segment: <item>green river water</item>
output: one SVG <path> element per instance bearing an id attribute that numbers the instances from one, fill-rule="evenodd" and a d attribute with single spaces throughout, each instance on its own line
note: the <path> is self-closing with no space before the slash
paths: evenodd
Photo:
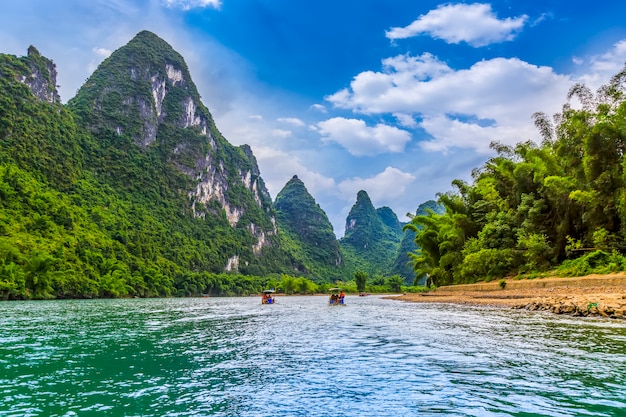
<path id="1" fill-rule="evenodd" d="M 328 307 L 325 296 L 279 297 L 276 305 L 261 305 L 260 298 L 219 298 L 31 301 L 0 303 L 0 417 L 55 416 L 517 416 L 626 416 L 626 322 L 601 319 L 582 319 L 535 312 L 437 304 L 410 304 L 375 296 L 362 297 L 348 296 L 345 307 Z"/>

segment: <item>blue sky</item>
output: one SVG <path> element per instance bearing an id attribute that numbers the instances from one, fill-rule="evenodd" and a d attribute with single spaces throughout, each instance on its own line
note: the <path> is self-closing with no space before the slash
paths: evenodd
<path id="1" fill-rule="evenodd" d="M 142 30 L 150 30 L 166 40 L 185 58 L 203 101 L 215 118 L 218 128 L 233 145 L 250 144 L 257 158 L 262 175 L 273 198 L 293 175 L 297 175 L 328 215 L 339 238 L 343 235 L 345 219 L 360 190 L 366 190 L 376 207 L 390 206 L 402 221 L 423 202 L 451 189 L 453 179 L 471 180 L 471 172 L 490 157 L 489 143 L 496 140 L 509 144 L 540 138 L 531 117 L 534 112 L 557 113 L 566 101 L 566 93 L 574 83 L 581 82 L 595 90 L 623 68 L 626 58 L 626 1 L 608 0 L 602 2 L 549 0 L 537 1 L 448 2 L 424 0 L 175 0 L 5 0 L 0 13 L 0 52 L 22 56 L 31 44 L 56 63 L 62 101 L 67 102 L 103 59 Z"/>

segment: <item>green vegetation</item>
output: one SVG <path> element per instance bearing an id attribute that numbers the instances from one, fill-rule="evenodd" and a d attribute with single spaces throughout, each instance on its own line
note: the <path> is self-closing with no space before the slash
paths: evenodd
<path id="1" fill-rule="evenodd" d="M 270 285 L 288 293 L 321 293 L 345 276 L 343 257 L 327 216 L 296 177 L 286 185 L 273 206 L 249 146 L 232 147 L 217 129 L 208 110 L 202 105 L 183 58 L 155 34 L 144 31 L 105 60 L 66 106 L 60 105 L 56 91 L 54 64 L 31 47 L 26 58 L 0 54 L 0 298 L 7 299 L 85 298 L 102 297 L 144 297 L 253 294 Z M 202 182 L 223 193 L 209 198 L 197 185 Z M 386 209 L 382 216 L 386 223 L 396 226 L 395 214 Z M 232 272 L 225 271 L 226 264 L 236 262 Z M 237 211 L 237 220 L 228 217 Z"/>
<path id="2" fill-rule="evenodd" d="M 294 175 L 277 195 L 274 204 L 277 222 L 281 238 L 281 246 L 289 255 L 294 269 L 320 283 L 327 282 L 332 282 L 341 277 L 343 265 L 341 253 L 331 224 L 326 214 L 308 192 L 304 184 L 298 177 Z"/>
<path id="3" fill-rule="evenodd" d="M 370 275 L 381 274 L 387 274 L 390 270 L 399 248 L 402 235 L 402 227 L 395 214 L 387 207 L 375 209 L 366 191 L 360 190 L 357 195 L 357 200 L 351 209 L 346 221 L 346 230 L 345 235 L 339 242 L 345 263 L 345 275 L 352 276 L 358 271 L 366 272 Z"/>
<path id="4" fill-rule="evenodd" d="M 259 284 L 246 284 L 249 275 L 261 276 L 290 269 L 287 258 L 279 247 L 272 220 L 271 200 L 260 178 L 254 158 L 248 147 L 233 147 L 218 132 L 208 111 L 201 104 L 184 62 L 165 42 L 149 32 L 142 32 L 126 46 L 117 51 L 104 62 L 67 106 L 36 96 L 22 80 L 40 79 L 43 90 L 55 84 L 51 80 L 53 64 L 30 47 L 27 58 L 0 54 L 0 295 L 3 299 L 156 296 L 211 294 L 240 294 L 258 290 Z M 241 213 L 236 225 L 229 224 L 224 207 L 215 199 L 203 202 L 194 194 L 198 177 L 203 175 L 201 162 L 208 160 L 220 169 L 215 174 L 224 189 L 226 202 Z M 153 83 L 164 82 L 168 93 L 163 100 L 161 118 L 154 112 Z M 183 105 L 188 99 L 195 103 L 199 125 L 185 127 Z M 239 273 L 224 274 L 228 258 L 239 259 Z M 183 81 L 169 80 L 166 65 L 180 71 Z M 259 233 L 265 233 L 266 244 L 254 253 Z"/>
<path id="5" fill-rule="evenodd" d="M 153 33 L 142 32 L 104 61 L 66 107 L 59 103 L 54 85 L 55 65 L 31 47 L 26 58 L 0 54 L 0 299 L 249 295 L 270 287 L 288 294 L 322 293 L 336 285 L 349 292 L 410 292 L 426 290 L 426 285 L 446 285 L 515 276 L 535 277 L 553 271 L 565 276 L 623 271 L 626 267 L 625 151 L 626 147 L 625 70 L 594 95 L 581 85 L 573 87 L 567 99 L 579 98 L 580 106 L 566 105 L 553 122 L 542 113 L 534 116 L 544 141 L 539 145 L 527 141 L 513 147 L 492 143 L 497 154 L 474 172 L 474 183 L 452 182 L 458 192 L 438 195 L 438 201 L 422 204 L 409 224 L 403 226 L 389 207 L 375 209 L 365 191 L 360 191 L 346 221 L 346 235 L 338 242 L 328 218 L 296 176 L 288 182 L 272 204 L 249 146 L 233 147 L 220 133 L 202 103 L 182 57 Z M 410 252 L 413 277 L 406 272 L 406 252 Z"/>
<path id="6" fill-rule="evenodd" d="M 555 269 L 559 275 L 577 275 L 623 271 L 626 264 L 626 217 L 625 194 L 626 106 L 624 84 L 626 73 L 624 69 L 594 95 L 583 85 L 575 85 L 568 94 L 568 102 L 552 121 L 545 114 L 537 113 L 533 117 L 544 141 L 539 145 L 529 141 L 513 147 L 492 143 L 497 155 L 473 173 L 474 182 L 470 185 L 458 180 L 452 182 L 458 192 L 439 195 L 439 203 L 445 207 L 445 213 L 437 213 L 431 210 L 428 214 L 415 216 L 405 228 L 416 233 L 415 242 L 420 249 L 411 255 L 416 275 L 426 275 L 437 285 L 467 283 L 523 274 L 533 275 Z M 569 105 L 572 98 L 577 98 L 581 106 Z"/>
<path id="7" fill-rule="evenodd" d="M 391 267 L 390 273 L 393 275 L 399 275 L 404 278 L 406 284 L 422 286 L 426 284 L 426 276 L 416 276 L 413 270 L 413 264 L 409 254 L 414 252 L 418 249 L 415 242 L 415 232 L 409 229 L 404 228 L 401 242 L 394 260 Z M 429 209 L 440 214 L 444 212 L 443 207 L 433 200 L 429 200 L 419 205 L 416 211 L 415 215 L 426 215 Z M 408 214 L 406 214 L 411 217 L 413 215 Z"/>
<path id="8" fill-rule="evenodd" d="M 364 292 L 366 288 L 367 278 L 368 278 L 368 274 L 362 271 L 358 271 L 354 273 L 355 284 L 356 282 L 356 287 L 359 292 Z"/>

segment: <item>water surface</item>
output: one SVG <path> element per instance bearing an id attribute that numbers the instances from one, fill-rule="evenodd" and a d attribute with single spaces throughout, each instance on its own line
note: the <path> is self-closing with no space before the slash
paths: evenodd
<path id="1" fill-rule="evenodd" d="M 535 312 L 437 304 L 412 304 L 376 297 L 346 297 L 347 307 L 328 307 L 324 297 L 279 297 L 276 305 L 261 305 L 260 298 L 221 298 L 36 301 L 0 303 L 0 416 L 403 416 L 626 416 L 626 323 L 599 319 L 580 319 Z"/>

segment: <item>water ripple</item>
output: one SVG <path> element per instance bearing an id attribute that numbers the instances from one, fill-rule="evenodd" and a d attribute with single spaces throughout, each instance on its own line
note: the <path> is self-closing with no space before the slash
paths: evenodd
<path id="1" fill-rule="evenodd" d="M 257 298 L 164 299 L 150 300 L 80 300 L 0 303 L 3 328 L 0 337 L 0 389 L 2 401 L 0 416 L 72 416 L 90 414 L 113 416 L 396 416 L 621 416 L 626 408 L 626 324 L 602 319 L 579 319 L 532 312 L 430 304 L 407 304 L 372 296 L 347 298 L 348 307 L 327 307 L 325 297 L 280 297 L 278 304 L 263 307 Z"/>

